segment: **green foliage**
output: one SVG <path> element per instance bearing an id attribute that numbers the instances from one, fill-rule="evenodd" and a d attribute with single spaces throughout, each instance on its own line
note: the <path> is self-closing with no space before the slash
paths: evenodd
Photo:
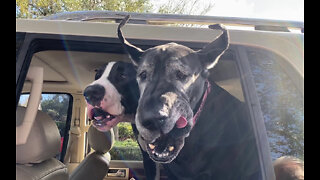
<path id="1" fill-rule="evenodd" d="M 134 135 L 131 124 L 126 122 L 124 123 L 119 123 L 118 126 L 119 140 L 123 141 L 124 140 L 129 139 L 133 139 L 135 138 Z"/>
<path id="2" fill-rule="evenodd" d="M 213 7 L 213 1 L 197 0 L 167 0 L 159 2 L 155 2 L 158 6 L 153 5 L 151 0 L 16 0 L 16 18 L 37 18 L 54 14 L 61 12 L 83 11 L 98 10 L 119 11 L 126 12 L 149 13 L 181 14 L 196 14 L 203 15 L 210 11 Z"/>
<path id="3" fill-rule="evenodd" d="M 138 147 L 119 147 L 115 146 L 110 150 L 110 154 L 112 158 L 112 160 L 137 160 L 141 161 L 143 160 L 140 148 Z"/>
<path id="4" fill-rule="evenodd" d="M 70 11 L 91 10 L 105 10 L 116 11 L 137 12 L 148 12 L 151 8 L 151 4 L 150 6 L 149 0 L 97 0 L 62 0 L 63 5 L 65 11 Z"/>
<path id="5" fill-rule="evenodd" d="M 135 139 L 131 124 L 129 123 L 119 123 L 118 126 L 119 136 L 119 140 L 121 141 L 115 141 L 114 145 L 110 153 L 113 160 L 142 160 L 142 157 L 139 146 L 136 140 Z"/>
<path id="6" fill-rule="evenodd" d="M 49 115 L 55 121 L 57 125 L 61 136 L 64 136 L 65 126 L 67 117 L 67 113 L 69 104 L 69 96 L 64 94 L 53 94 L 51 95 L 42 95 L 43 99 L 40 104 L 41 106 L 41 110 Z"/>
<path id="7" fill-rule="evenodd" d="M 41 108 L 43 112 L 45 112 L 56 121 L 61 121 L 65 122 L 66 120 L 68 107 L 69 105 L 69 97 L 66 95 L 60 94 L 57 94 L 53 95 L 47 95 L 48 98 L 41 101 Z"/>
<path id="8" fill-rule="evenodd" d="M 138 143 L 133 139 L 127 139 L 123 141 L 115 141 L 114 146 L 117 147 L 139 147 Z"/>
<path id="9" fill-rule="evenodd" d="M 16 0 L 16 18 L 37 18 L 42 16 L 46 16 L 54 14 L 61 12 L 81 11 L 90 10 L 105 10 L 114 11 L 137 12 L 151 12 L 152 6 L 148 0 Z"/>
<path id="10" fill-rule="evenodd" d="M 61 0 L 16 0 L 16 17 L 23 18 L 35 18 L 41 16 L 45 16 L 60 12 L 64 11 L 63 10 L 63 1 Z"/>

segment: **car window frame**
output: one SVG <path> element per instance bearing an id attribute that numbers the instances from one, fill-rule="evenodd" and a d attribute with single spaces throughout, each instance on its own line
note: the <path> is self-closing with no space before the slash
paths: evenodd
<path id="1" fill-rule="evenodd" d="M 20 50 L 16 64 L 16 107 L 17 107 L 25 78 L 29 68 L 33 54 L 37 52 L 48 50 L 81 51 L 92 52 L 111 52 L 124 53 L 122 46 L 118 39 L 119 38 L 74 35 L 56 34 L 35 33 L 26 33 L 25 39 Z M 250 112 L 250 118 L 254 126 L 254 132 L 257 139 L 257 144 L 259 156 L 259 160 L 263 173 L 262 175 L 263 179 L 274 179 L 274 173 L 270 155 L 269 144 L 264 142 L 268 142 L 265 128 L 259 101 L 256 93 L 253 79 L 247 74 L 251 72 L 249 66 L 248 57 L 244 54 L 241 45 L 230 45 L 236 49 L 236 61 L 239 69 L 240 77 L 245 99 L 248 105 L 248 112 Z M 167 40 L 155 40 L 133 39 L 128 39 L 131 43 L 140 47 L 143 49 L 162 44 L 172 42 Z M 199 50 L 207 44 L 203 42 L 197 42 L 175 41 L 180 44 L 185 45 L 195 50 Z M 86 43 L 86 47 L 82 45 Z M 110 49 L 105 47 L 113 47 Z"/>
<path id="2" fill-rule="evenodd" d="M 268 141 L 267 133 L 259 100 L 250 66 L 247 54 L 246 55 L 245 45 L 237 45 L 236 50 L 236 59 L 240 75 L 241 83 L 245 100 L 247 106 L 256 140 L 256 144 L 258 149 L 258 154 L 260 161 L 260 166 L 262 171 L 262 175 L 263 179 L 267 180 L 271 179 L 275 179 L 275 176 L 271 156 L 271 152 Z"/>
<path id="3" fill-rule="evenodd" d="M 71 125 L 72 116 L 73 102 L 73 98 L 72 94 L 64 92 L 47 92 L 45 91 L 41 93 L 41 97 L 44 94 L 53 94 L 60 95 L 58 94 L 67 95 L 69 99 L 69 103 L 68 105 L 66 121 L 63 139 L 62 149 L 61 149 L 59 161 L 64 162 L 64 158 L 66 153 L 67 148 L 69 139 L 69 132 Z M 20 96 L 25 95 L 30 95 L 30 93 L 28 92 L 24 92 L 20 94 L 22 95 Z"/>

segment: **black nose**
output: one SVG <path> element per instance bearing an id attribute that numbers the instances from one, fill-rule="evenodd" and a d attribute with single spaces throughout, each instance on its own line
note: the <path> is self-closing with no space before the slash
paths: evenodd
<path id="1" fill-rule="evenodd" d="M 151 98 L 145 98 L 148 99 L 146 103 L 144 100 L 145 103 L 143 107 L 144 111 L 140 111 L 140 119 L 142 126 L 143 126 L 147 129 L 152 130 L 161 130 L 163 125 L 164 125 L 167 118 L 168 118 L 167 115 L 163 115 L 159 113 L 160 109 L 162 109 L 164 104 L 160 101 L 157 99 L 153 97 L 149 97 Z"/>
<path id="2" fill-rule="evenodd" d="M 152 131 L 157 130 L 161 130 L 163 125 L 165 124 L 165 121 L 167 117 L 165 116 L 160 115 L 152 113 L 143 113 L 142 126 L 143 126 L 147 129 L 151 130 Z"/>
<path id="3" fill-rule="evenodd" d="M 105 94 L 105 88 L 102 86 L 98 84 L 94 84 L 89 86 L 85 89 L 83 94 L 85 97 L 86 101 L 90 104 L 94 106 L 96 105 L 99 106 L 101 101 L 103 98 Z"/>

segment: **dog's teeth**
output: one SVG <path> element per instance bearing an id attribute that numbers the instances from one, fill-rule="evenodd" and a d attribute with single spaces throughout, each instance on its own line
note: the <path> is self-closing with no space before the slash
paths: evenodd
<path id="1" fill-rule="evenodd" d="M 168 150 L 171 152 L 174 150 L 174 146 L 169 146 Z"/>
<path id="2" fill-rule="evenodd" d="M 156 146 L 152 144 L 148 144 L 149 147 L 152 151 L 155 147 Z"/>
<path id="3" fill-rule="evenodd" d="M 93 118 L 96 120 L 101 120 L 103 118 L 100 116 L 96 117 Z"/>

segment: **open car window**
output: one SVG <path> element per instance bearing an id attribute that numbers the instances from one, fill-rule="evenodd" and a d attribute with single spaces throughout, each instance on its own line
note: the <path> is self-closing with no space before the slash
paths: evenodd
<path id="1" fill-rule="evenodd" d="M 72 115 L 67 112 L 71 109 L 72 109 L 72 96 L 68 94 L 53 94 L 49 93 L 51 94 L 42 94 L 40 103 L 38 109 L 39 110 L 44 112 L 48 114 L 55 122 L 59 130 L 59 131 L 61 138 L 61 142 L 59 154 L 55 155 L 57 159 L 63 162 L 63 159 L 66 152 L 66 149 L 69 135 L 68 134 L 70 127 L 70 116 Z M 18 106 L 27 107 L 28 102 L 29 94 L 22 94 L 19 101 Z"/>

